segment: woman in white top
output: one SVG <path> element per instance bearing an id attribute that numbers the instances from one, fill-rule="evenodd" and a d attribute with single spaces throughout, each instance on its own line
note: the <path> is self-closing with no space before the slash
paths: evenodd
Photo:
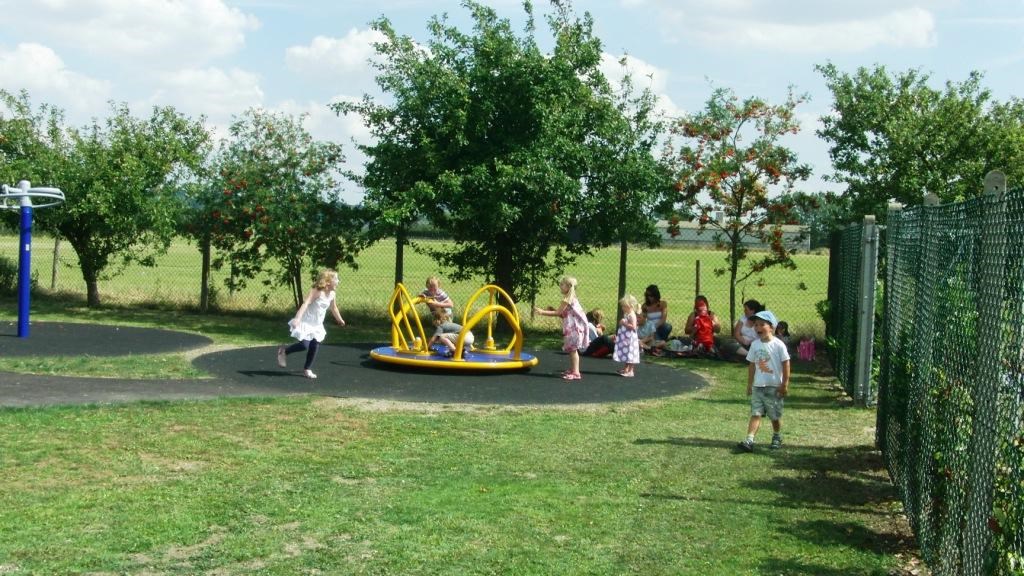
<path id="1" fill-rule="evenodd" d="M 758 312 L 764 310 L 764 306 L 756 300 L 751 299 L 744 302 L 744 316 L 738 320 L 734 326 L 733 335 L 739 347 L 733 352 L 738 357 L 745 360 L 747 353 L 752 342 L 759 337 L 754 328 L 753 323 L 749 320 Z"/>
<path id="2" fill-rule="evenodd" d="M 641 306 L 642 323 L 637 332 L 642 348 L 647 350 L 658 341 L 663 341 L 667 340 L 672 330 L 672 325 L 667 323 L 668 305 L 666 301 L 661 299 L 660 291 L 657 285 L 652 284 L 647 287 L 644 294 L 644 300 Z"/>

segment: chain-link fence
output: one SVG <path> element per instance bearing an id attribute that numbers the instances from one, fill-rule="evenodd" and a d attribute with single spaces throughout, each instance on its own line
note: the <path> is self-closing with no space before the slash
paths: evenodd
<path id="1" fill-rule="evenodd" d="M 829 345 L 828 354 L 836 376 L 850 397 L 854 397 L 854 372 L 857 337 L 858 281 L 860 271 L 863 224 L 849 225 L 832 235 L 829 287 L 826 332 Z"/>
<path id="2" fill-rule="evenodd" d="M 877 423 L 878 442 L 891 477 L 900 494 L 923 556 L 935 575 L 974 574 L 1024 574 L 1024 356 L 1024 190 L 1007 194 L 993 193 L 962 203 L 919 207 L 890 213 L 887 224 L 887 257 Z M 1000 184 L 986 181 L 986 188 L 999 190 Z"/>
<path id="3" fill-rule="evenodd" d="M 706 294 L 723 324 L 730 320 L 728 274 L 719 273 L 726 265 L 726 251 L 679 242 L 666 242 L 660 247 L 629 246 L 626 252 L 626 292 L 640 296 L 648 284 L 658 284 L 663 298 L 670 303 L 669 320 L 680 333 L 696 293 Z M 797 269 L 770 268 L 736 285 L 737 316 L 742 314 L 741 302 L 751 297 L 767 304 L 779 318 L 788 322 L 794 336 L 824 336 L 824 324 L 814 305 L 826 298 L 829 251 L 819 250 L 813 253 L 799 252 L 794 257 Z M 155 303 L 198 309 L 200 297 L 202 256 L 197 246 L 179 238 L 151 269 L 134 264 L 98 282 L 102 303 L 125 305 Z M 364 250 L 356 259 L 357 269 L 341 269 L 342 291 L 338 305 L 348 309 L 379 310 L 382 317 L 395 280 L 396 241 L 387 239 Z M 83 298 L 86 290 L 72 246 L 41 234 L 33 240 L 33 272 L 38 289 Z M 613 317 L 617 310 L 620 249 L 612 246 L 580 259 L 565 272 L 580 279 L 579 297 L 586 308 L 600 308 Z M 288 287 L 275 285 L 266 278 L 250 281 L 245 288 L 231 292 L 225 286 L 226 270 L 212 270 L 210 279 L 211 307 L 215 310 L 289 313 L 293 305 Z M 423 250 L 446 243 L 444 239 L 418 236 L 403 252 L 404 283 L 411 289 L 419 289 L 430 274 L 441 275 L 445 288 L 459 304 L 486 282 L 485 277 L 453 282 Z M 0 258 L 17 260 L 17 235 L 0 235 Z M 560 297 L 555 279 L 538 294 L 537 301 L 541 306 L 557 304 Z M 529 317 L 530 303 L 520 303 L 524 317 Z M 727 325 L 722 334 L 731 332 Z"/>
<path id="4" fill-rule="evenodd" d="M 831 241 L 831 256 L 829 272 L 828 299 L 825 305 L 826 331 L 829 357 L 836 376 L 849 396 L 862 406 L 873 405 L 876 399 L 876 389 L 872 375 L 876 293 L 879 235 L 879 227 L 875 224 L 873 216 L 869 216 L 864 222 L 847 226 L 833 233 Z"/>

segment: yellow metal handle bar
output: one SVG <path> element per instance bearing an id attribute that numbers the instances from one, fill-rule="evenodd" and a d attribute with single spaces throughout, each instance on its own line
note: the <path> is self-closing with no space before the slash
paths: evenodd
<path id="1" fill-rule="evenodd" d="M 464 323 L 457 342 L 454 357 L 459 359 L 463 358 L 463 350 L 466 333 L 486 316 L 490 316 L 488 329 L 489 331 L 489 342 L 493 343 L 490 338 L 490 324 L 493 323 L 493 314 L 498 313 L 502 314 L 514 329 L 514 337 L 504 352 L 508 352 L 514 348 L 513 358 L 517 360 L 521 359 L 521 353 L 523 342 L 523 336 L 518 320 L 518 315 L 511 311 L 506 307 L 499 304 L 492 304 L 483 308 L 473 315 L 469 320 Z"/>
<path id="2" fill-rule="evenodd" d="M 425 302 L 426 298 L 419 296 L 413 298 L 402 283 L 397 283 L 395 289 L 389 301 L 388 309 L 392 322 L 392 346 L 396 351 L 405 352 L 413 352 L 423 354 L 427 353 L 427 340 L 419 316 L 416 312 L 416 304 Z M 417 339 L 417 333 L 421 343 L 419 347 L 410 346 L 408 341 Z M 415 322 L 415 331 L 409 319 L 410 314 Z"/>
<path id="3" fill-rule="evenodd" d="M 477 290 L 468 300 L 463 312 L 463 326 L 468 326 L 467 317 L 474 303 L 486 292 L 488 296 L 488 309 L 497 306 L 511 313 L 511 316 L 505 315 L 515 332 L 515 337 L 502 352 L 507 354 L 518 341 L 521 350 L 522 340 L 522 334 L 520 326 L 520 318 L 518 309 L 514 301 L 509 294 L 497 285 L 489 284 Z M 492 354 L 496 351 L 493 338 L 494 315 L 492 313 L 488 318 L 486 340 L 481 350 Z M 503 297 L 508 306 L 502 306 L 499 297 Z"/>

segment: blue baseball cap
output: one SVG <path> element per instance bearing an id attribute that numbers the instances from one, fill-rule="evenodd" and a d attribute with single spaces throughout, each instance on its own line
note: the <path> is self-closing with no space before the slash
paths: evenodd
<path id="1" fill-rule="evenodd" d="M 771 311 L 766 310 L 755 313 L 751 320 L 758 319 L 764 321 L 774 327 L 776 326 L 778 322 L 774 314 Z"/>

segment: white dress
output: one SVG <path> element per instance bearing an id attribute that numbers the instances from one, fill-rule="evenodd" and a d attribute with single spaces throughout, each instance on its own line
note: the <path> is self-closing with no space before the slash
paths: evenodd
<path id="1" fill-rule="evenodd" d="M 335 298 L 335 291 L 326 293 L 320 289 L 319 295 L 306 309 L 297 325 L 293 324 L 294 319 L 289 321 L 290 335 L 300 341 L 309 340 L 323 341 L 326 335 L 326 331 L 324 327 L 324 322 L 327 312 Z"/>

